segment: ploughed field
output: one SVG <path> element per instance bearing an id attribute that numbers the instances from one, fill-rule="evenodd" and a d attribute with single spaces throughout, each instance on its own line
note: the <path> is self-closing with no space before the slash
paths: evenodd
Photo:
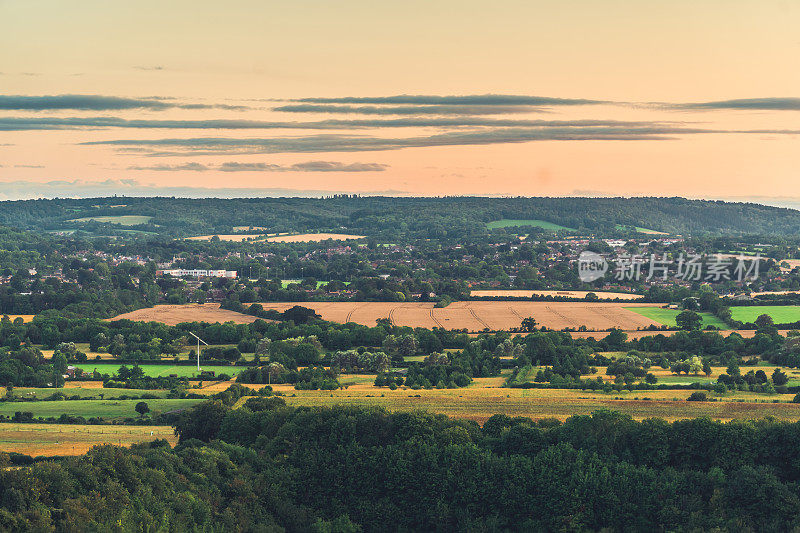
<path id="1" fill-rule="evenodd" d="M 283 311 L 295 305 L 313 309 L 326 320 L 345 323 L 353 322 L 373 327 L 378 319 L 389 319 L 394 325 L 426 328 L 465 329 L 469 331 L 480 331 L 487 328 L 491 330 L 506 330 L 520 326 L 522 320 L 527 317 L 534 317 L 538 325 L 557 330 L 585 326 L 589 329 L 604 330 L 615 328 L 634 330 L 659 323 L 629 309 L 640 306 L 656 308 L 659 304 L 576 302 L 483 301 L 479 302 L 455 302 L 444 308 L 435 308 L 433 303 L 423 302 L 324 302 L 262 303 L 263 308 Z"/>

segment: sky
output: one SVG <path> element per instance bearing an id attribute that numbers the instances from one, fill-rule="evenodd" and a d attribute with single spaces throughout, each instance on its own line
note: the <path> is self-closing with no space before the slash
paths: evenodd
<path id="1" fill-rule="evenodd" d="M 0 199 L 121 194 L 205 196 L 309 196 L 342 193 L 402 195 L 657 196 L 746 199 L 784 205 L 800 203 L 800 1 L 697 0 L 429 1 L 190 1 L 0 0 Z"/>

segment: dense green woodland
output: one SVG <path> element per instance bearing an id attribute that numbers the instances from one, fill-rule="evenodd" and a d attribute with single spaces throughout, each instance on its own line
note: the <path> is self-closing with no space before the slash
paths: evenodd
<path id="1" fill-rule="evenodd" d="M 468 197 L 419 198 L 337 196 L 328 198 L 253 198 L 231 199 L 138 198 L 128 197 L 12 201 L 0 202 L 0 224 L 29 229 L 61 230 L 67 228 L 83 228 L 92 231 L 109 226 L 93 222 L 82 224 L 67 221 L 88 216 L 136 215 L 153 217 L 149 222 L 133 229 L 178 236 L 229 232 L 235 226 L 264 226 L 276 231 L 307 231 L 342 228 L 370 236 L 394 239 L 405 236 L 436 238 L 461 238 L 486 232 L 485 223 L 502 219 L 538 219 L 581 231 L 614 232 L 617 225 L 642 227 L 672 233 L 773 234 L 795 235 L 800 233 L 800 213 L 794 210 L 752 204 L 653 197 L 621 198 L 494 198 Z"/>
<path id="2" fill-rule="evenodd" d="M 792 531 L 800 521 L 800 468 L 795 458 L 800 442 L 800 425 L 773 421 L 720 423 L 702 419 L 669 423 L 655 419 L 638 422 L 612 411 L 573 417 L 564 422 L 493 416 L 481 427 L 474 422 L 418 412 L 390 414 L 376 409 L 344 408 L 322 409 L 285 407 L 278 399 L 250 399 L 245 407 L 231 411 L 222 401 L 209 401 L 186 412 L 176 425 L 181 443 L 173 450 L 163 442 L 124 448 L 101 446 L 82 457 L 57 459 L 0 471 L 0 529 L 7 531 L 141 530 L 146 531 L 524 531 L 582 530 L 643 531 Z"/>

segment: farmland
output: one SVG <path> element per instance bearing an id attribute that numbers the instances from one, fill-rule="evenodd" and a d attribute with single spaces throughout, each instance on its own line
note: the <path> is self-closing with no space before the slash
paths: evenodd
<path id="1" fill-rule="evenodd" d="M 62 400 L 27 402 L 6 402 L 0 403 L 0 415 L 11 417 L 18 411 L 32 412 L 34 417 L 57 417 L 63 414 L 86 417 L 100 417 L 107 419 L 133 418 L 138 416 L 134 408 L 140 400 L 122 400 L 97 399 L 93 400 Z M 183 399 L 152 399 L 146 401 L 153 412 L 165 412 L 190 407 L 201 400 Z M 106 395 L 117 394 L 121 395 L 126 393 L 124 389 L 104 389 Z"/>
<path id="2" fill-rule="evenodd" d="M 201 304 L 171 305 L 167 304 L 142 309 L 116 316 L 112 320 L 127 319 L 137 321 L 155 321 L 170 325 L 186 322 L 203 321 L 211 323 L 232 321 L 236 323 L 250 323 L 257 319 L 251 316 L 219 308 L 219 304 L 211 303 Z"/>
<path id="3" fill-rule="evenodd" d="M 265 309 L 285 310 L 295 305 L 299 305 L 313 309 L 326 320 L 338 322 L 353 322 L 374 327 L 377 319 L 388 318 L 394 325 L 426 328 L 441 327 L 447 329 L 466 329 L 470 331 L 480 331 L 486 328 L 493 330 L 505 330 L 518 327 L 523 318 L 533 316 L 540 325 L 551 329 L 578 328 L 582 326 L 595 330 L 606 330 L 612 328 L 635 330 L 659 323 L 633 310 L 640 306 L 652 308 L 657 304 L 574 302 L 481 301 L 477 302 L 456 302 L 444 308 L 435 308 L 433 303 L 411 302 L 404 303 L 384 302 L 323 302 L 261 303 Z"/>
<path id="4" fill-rule="evenodd" d="M 199 375 L 195 366 L 191 365 L 144 364 L 138 365 L 148 377 L 166 377 L 174 374 L 178 377 L 184 377 L 193 378 Z M 101 374 L 107 374 L 112 375 L 120 368 L 121 364 L 105 363 L 96 364 L 94 363 L 79 363 L 74 365 L 88 373 L 90 373 L 96 370 Z M 202 364 L 202 354 L 201 357 L 201 367 L 203 371 L 212 371 L 218 374 L 236 375 L 243 368 L 232 366 L 206 365 Z"/>
<path id="5" fill-rule="evenodd" d="M 482 423 L 494 414 L 503 413 L 512 416 L 524 416 L 534 418 L 557 418 L 563 420 L 575 414 L 588 414 L 599 409 L 611 409 L 626 413 L 637 419 L 656 417 L 671 420 L 705 416 L 721 420 L 746 419 L 770 416 L 793 421 L 800 420 L 800 404 L 786 404 L 794 395 L 773 395 L 764 403 L 753 403 L 756 398 L 763 400 L 764 396 L 744 393 L 730 394 L 716 402 L 685 402 L 691 391 L 642 391 L 606 394 L 598 392 L 556 389 L 515 389 L 474 386 L 466 389 L 396 390 L 354 387 L 341 391 L 296 391 L 286 388 L 288 406 L 325 406 L 338 405 L 379 406 L 391 411 L 412 411 L 422 409 L 455 417 L 468 418 Z M 779 399 L 782 403 L 771 403 Z"/>
<path id="6" fill-rule="evenodd" d="M 151 216 L 133 215 L 120 215 L 118 216 L 93 216 L 74 219 L 67 221 L 70 222 L 84 223 L 93 222 L 115 224 L 125 226 L 132 226 L 146 224 L 153 218 Z"/>
<path id="7" fill-rule="evenodd" d="M 206 235 L 191 237 L 187 237 L 186 240 L 195 241 L 209 241 L 216 236 L 220 241 L 239 242 L 258 239 L 264 237 L 260 234 L 217 234 L 215 235 Z"/>
<path id="8" fill-rule="evenodd" d="M 769 315 L 776 324 L 785 323 L 790 323 L 800 321 L 800 306 L 731 306 L 730 311 L 733 319 L 743 322 L 754 322 L 758 316 L 765 314 Z"/>
<path id="9" fill-rule="evenodd" d="M 177 440 L 171 427 L 161 426 L 62 425 L 19 423 L 1 423 L 0 428 L 0 451 L 13 452 L 32 456 L 81 455 L 94 446 L 102 444 L 114 444 L 123 446 L 160 439 L 165 439 L 174 445 Z"/>
<path id="10" fill-rule="evenodd" d="M 471 290 L 469 294 L 473 297 L 484 298 L 488 297 L 493 298 L 529 298 L 534 296 L 543 297 L 558 297 L 582 299 L 591 293 L 596 295 L 601 300 L 611 300 L 615 299 L 628 300 L 634 300 L 641 299 L 643 296 L 639 294 L 614 292 L 593 291 L 545 290 L 504 289 L 502 290 Z"/>
<path id="11" fill-rule="evenodd" d="M 626 309 L 642 315 L 658 323 L 674 327 L 677 325 L 675 319 L 681 311 L 674 309 L 665 309 L 658 307 L 630 307 Z M 712 314 L 707 312 L 699 312 L 702 319 L 702 328 L 709 326 L 713 326 L 722 329 L 728 328 L 727 324 Z"/>
<path id="12" fill-rule="evenodd" d="M 266 238 L 266 241 L 271 242 L 284 242 L 289 243 L 298 242 L 319 242 L 327 240 L 357 240 L 367 238 L 362 235 L 356 235 L 332 233 L 306 233 L 308 234 L 284 235 L 275 236 Z"/>

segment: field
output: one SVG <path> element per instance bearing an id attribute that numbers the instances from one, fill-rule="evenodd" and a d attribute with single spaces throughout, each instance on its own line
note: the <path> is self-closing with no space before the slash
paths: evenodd
<path id="1" fill-rule="evenodd" d="M 295 242 L 317 242 L 327 240 L 354 240 L 367 238 L 365 236 L 345 234 L 327 233 L 315 233 L 313 234 L 281 235 L 267 238 L 266 240 L 270 242 L 286 242 L 290 243 Z"/>
<path id="2" fill-rule="evenodd" d="M 138 366 L 144 371 L 145 375 L 153 377 L 165 377 L 175 373 L 179 377 L 195 378 L 198 374 L 196 366 L 184 365 L 142 364 Z M 122 363 L 104 363 L 100 364 L 90 363 L 80 363 L 73 365 L 90 373 L 95 369 L 102 374 L 114 374 L 122 365 Z M 209 365 L 203 365 L 202 348 L 201 351 L 201 370 L 214 371 L 217 375 L 224 373 L 232 376 L 239 373 L 244 367 Z M 127 364 L 128 368 L 133 365 Z M 119 390 L 117 389 L 107 389 L 110 390 Z"/>
<path id="3" fill-rule="evenodd" d="M 69 220 L 68 222 L 76 222 L 81 223 L 92 222 L 116 224 L 124 226 L 133 226 L 143 224 L 147 224 L 153 217 L 149 216 L 133 215 L 121 215 L 117 216 L 101 216 L 87 217 Z"/>
<path id="4" fill-rule="evenodd" d="M 630 310 L 640 314 L 655 321 L 660 324 L 676 327 L 675 317 L 682 311 L 673 309 L 665 309 L 658 307 L 652 307 L 646 308 L 640 307 L 632 308 L 631 306 Z M 702 329 L 710 325 L 723 329 L 728 328 L 728 325 L 711 313 L 703 312 L 699 313 L 702 319 Z"/>
<path id="5" fill-rule="evenodd" d="M 168 325 L 175 325 L 183 322 L 202 321 L 211 323 L 231 321 L 237 323 L 250 323 L 256 320 L 256 317 L 223 309 L 217 303 L 207 303 L 205 304 L 165 305 L 158 305 L 152 308 L 141 309 L 115 317 L 109 320 L 128 319 L 138 321 L 154 321 L 164 323 Z"/>
<path id="6" fill-rule="evenodd" d="M 18 411 L 32 412 L 34 417 L 57 417 L 64 414 L 87 417 L 102 417 L 106 419 L 118 419 L 138 416 L 134 408 L 140 400 L 63 400 L 61 401 L 12 402 L 0 402 L 0 414 L 11 417 Z M 163 412 L 186 408 L 201 401 L 196 399 L 154 399 L 146 401 L 152 411 Z M 106 395 L 118 395 L 125 394 L 124 389 L 102 389 Z"/>
<path id="7" fill-rule="evenodd" d="M 261 238 L 264 235 L 258 234 L 218 234 L 214 235 L 207 235 L 191 237 L 186 238 L 185 240 L 209 241 L 216 236 L 222 241 L 241 242 L 248 240 L 253 240 Z"/>
<path id="8" fill-rule="evenodd" d="M 378 318 L 388 318 L 395 324 L 401 326 L 454 329 L 466 329 L 470 331 L 480 331 L 486 328 L 493 330 L 506 330 L 520 325 L 523 318 L 533 316 L 539 325 L 553 329 L 577 328 L 583 325 L 590 329 L 605 330 L 614 327 L 633 330 L 658 323 L 630 310 L 631 305 L 651 306 L 656 304 L 605 303 L 593 302 L 559 302 L 487 301 L 483 302 L 456 302 L 444 308 L 434 308 L 433 303 L 411 302 L 404 303 L 384 302 L 324 302 L 262 303 L 263 308 L 282 311 L 296 305 L 312 308 L 326 320 L 338 322 L 353 322 L 374 327 Z"/>
<path id="9" fill-rule="evenodd" d="M 635 300 L 644 297 L 638 294 L 595 291 L 567 291 L 545 290 L 526 290 L 512 289 L 510 290 L 470 290 L 470 296 L 475 297 L 519 298 L 529 298 L 533 296 L 547 296 L 577 298 L 584 299 L 589 292 L 593 292 L 600 300 L 609 299 Z"/>
<path id="10" fill-rule="evenodd" d="M 24 322 L 28 322 L 32 321 L 35 316 L 36 315 L 2 315 L 0 318 L 7 316 L 9 319 L 13 321 L 17 318 L 22 318 Z"/>
<path id="11" fill-rule="evenodd" d="M 172 446 L 178 442 L 172 428 L 164 426 L 134 426 L 32 424 L 0 423 L 0 450 L 36 456 L 81 455 L 94 446 L 104 444 L 113 444 L 123 446 L 160 439 L 167 439 Z"/>
<path id="12" fill-rule="evenodd" d="M 720 420 L 761 418 L 766 416 L 795 421 L 800 420 L 800 404 L 787 403 L 794 395 L 779 395 L 767 396 L 748 393 L 729 394 L 717 402 L 685 402 L 691 391 L 642 391 L 608 394 L 577 390 L 484 388 L 477 385 L 466 389 L 392 390 L 356 386 L 337 391 L 295 391 L 289 388 L 285 390 L 287 404 L 295 406 L 322 406 L 339 405 L 380 406 L 392 411 L 426 410 L 454 417 L 468 418 L 483 423 L 493 414 L 502 413 L 512 416 L 524 416 L 534 418 L 557 418 L 563 420 L 572 415 L 587 414 L 599 409 L 611 409 L 626 413 L 637 419 L 656 417 L 672 420 L 705 416 Z M 731 401 L 735 399 L 750 401 L 745 402 Z M 282 386 L 276 386 L 276 390 L 282 390 Z M 779 399 L 783 403 L 771 403 Z M 479 378 L 490 380 L 498 378 Z M 760 403 L 753 403 L 756 398 Z"/>
<path id="13" fill-rule="evenodd" d="M 557 231 L 559 230 L 576 231 L 573 229 L 543 220 L 531 219 L 522 220 L 518 219 L 503 219 L 495 221 L 489 222 L 486 224 L 489 229 L 503 228 L 508 227 L 520 227 L 527 226 L 538 227 L 544 229 Z"/>
<path id="14" fill-rule="evenodd" d="M 743 322 L 754 322 L 759 315 L 764 314 L 771 316 L 776 324 L 800 321 L 800 306 L 733 306 L 730 308 L 733 319 Z"/>

